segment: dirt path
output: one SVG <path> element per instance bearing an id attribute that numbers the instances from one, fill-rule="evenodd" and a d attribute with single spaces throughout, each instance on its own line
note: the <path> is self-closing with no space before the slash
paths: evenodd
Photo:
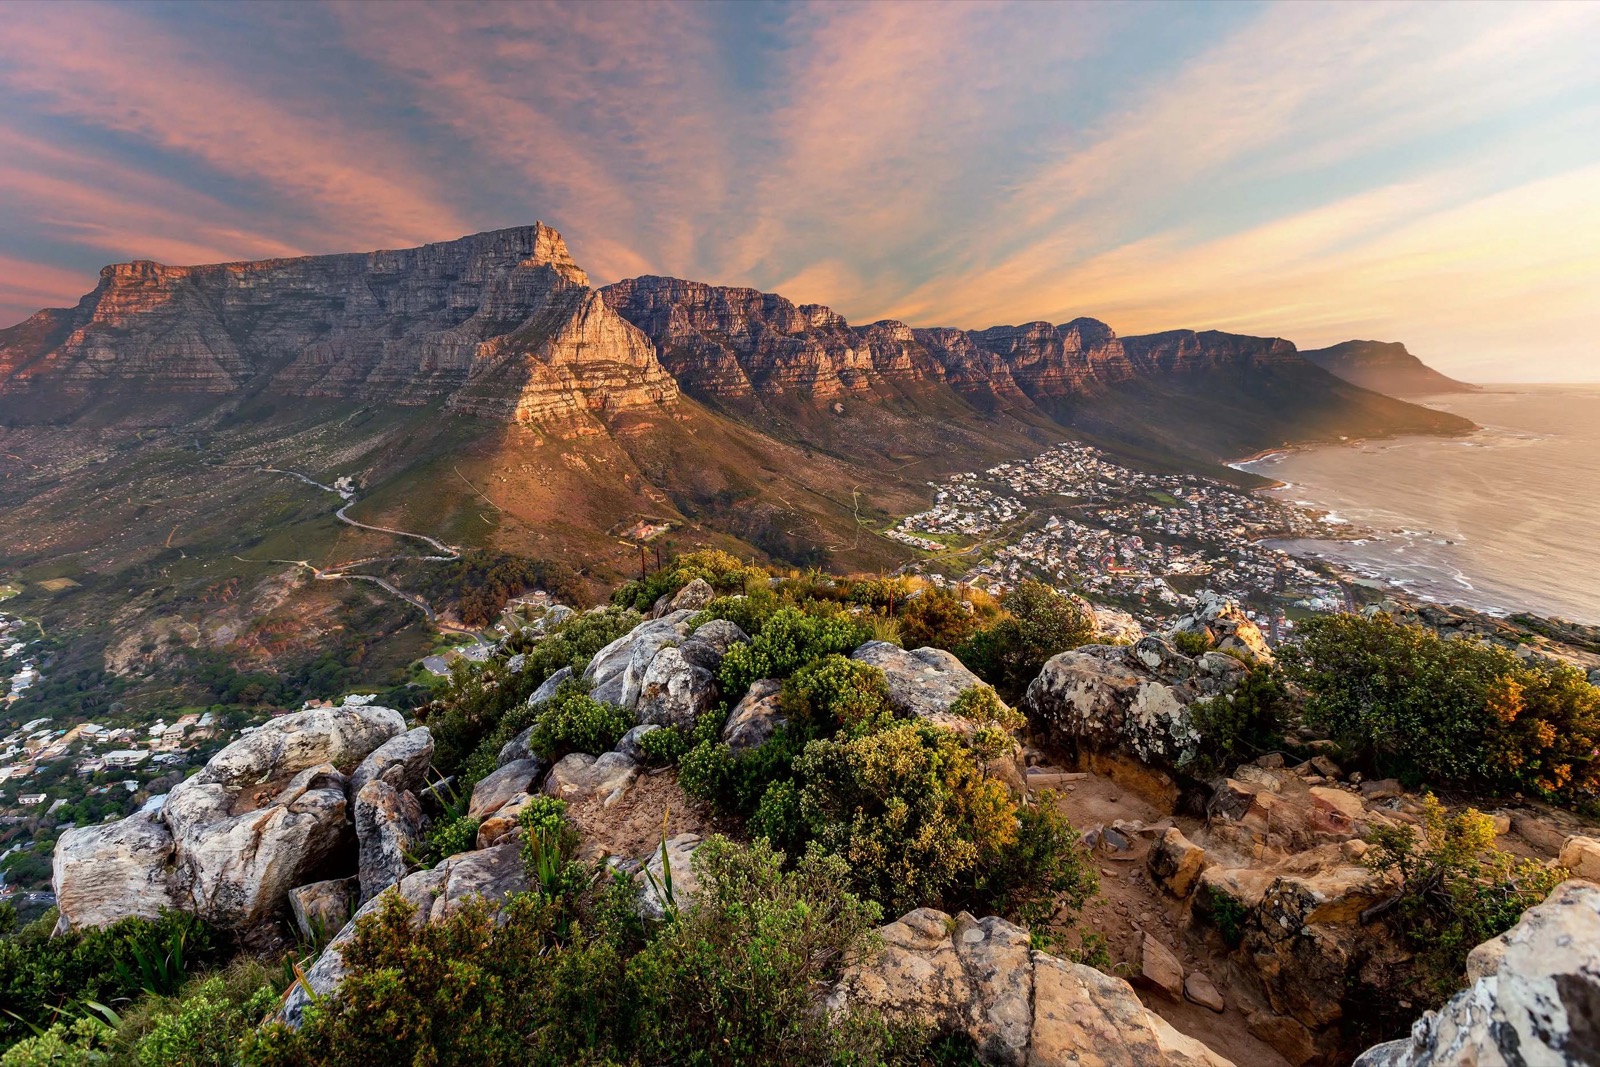
<path id="1" fill-rule="evenodd" d="M 1135 946 L 1146 932 L 1177 954 L 1187 973 L 1198 971 L 1210 978 L 1227 1002 L 1221 1014 L 1185 1000 L 1175 1001 L 1159 991 L 1137 989 L 1142 1002 L 1179 1031 L 1197 1039 L 1241 1067 L 1289 1067 L 1282 1055 L 1249 1033 L 1245 1019 L 1253 1006 L 1245 1003 L 1241 988 L 1232 976 L 1232 965 L 1189 928 L 1181 905 L 1152 884 L 1144 871 L 1150 838 L 1130 833 L 1131 848 L 1123 853 L 1100 847 L 1094 851 L 1102 892 L 1079 916 L 1080 930 L 1104 936 L 1117 975 L 1130 979 Z M 1170 816 L 1108 779 L 1091 773 L 1062 787 L 1059 807 L 1082 833 L 1121 820 L 1137 820 L 1148 827 Z M 1194 819 L 1178 818 L 1169 821 L 1191 834 L 1200 824 Z"/>

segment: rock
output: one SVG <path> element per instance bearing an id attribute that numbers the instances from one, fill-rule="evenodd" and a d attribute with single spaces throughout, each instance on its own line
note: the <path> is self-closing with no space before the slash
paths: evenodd
<path id="1" fill-rule="evenodd" d="M 1182 1000 L 1184 991 L 1184 969 L 1181 963 L 1169 948 L 1147 932 L 1136 944 L 1131 962 L 1133 981 L 1148 988 L 1161 991 L 1176 1000 Z"/>
<path id="2" fill-rule="evenodd" d="M 470 818 L 482 820 L 496 811 L 511 798 L 535 790 L 547 765 L 545 761 L 536 757 L 508 762 L 477 783 L 470 799 L 467 814 Z"/>
<path id="3" fill-rule="evenodd" d="M 876 1008 L 899 1022 L 926 1027 L 938 1033 L 965 1033 L 972 1039 L 982 1063 L 1018 1067 L 1061 1067 L 1096 1064 L 1106 1067 L 1230 1067 L 1229 1062 L 1196 1041 L 1182 1035 L 1144 1007 L 1126 982 L 1030 949 L 1027 931 L 996 916 L 979 920 L 963 913 L 955 918 L 931 909 L 919 909 L 880 929 L 882 949 L 848 967 L 827 1001 L 835 1014 L 853 1008 Z"/>
<path id="4" fill-rule="evenodd" d="M 1261 662 L 1272 662 L 1273 656 L 1271 650 L 1259 628 L 1244 614 L 1237 602 L 1207 589 L 1197 592 L 1195 608 L 1171 627 L 1168 633 L 1206 633 L 1211 640 L 1213 648 L 1223 652 L 1235 651 Z"/>
<path id="5" fill-rule="evenodd" d="M 308 884 L 289 890 L 288 901 L 297 931 L 306 942 L 315 943 L 340 930 L 351 917 L 359 902 L 359 878 L 338 878 Z"/>
<path id="6" fill-rule="evenodd" d="M 1095 636 L 1109 643 L 1133 644 L 1145 636 L 1142 624 L 1129 613 L 1095 605 L 1092 610 L 1095 623 Z"/>
<path id="7" fill-rule="evenodd" d="M 426 773 L 431 763 L 435 745 L 427 727 L 416 727 L 385 742 L 366 757 L 351 776 L 350 783 L 351 796 L 356 796 L 370 780 L 381 779 L 402 792 L 418 792 L 426 783 Z"/>
<path id="8" fill-rule="evenodd" d="M 1550 819 L 1519 812 L 1511 815 L 1512 830 L 1533 846 L 1551 855 L 1558 855 L 1571 835 L 1570 831 Z"/>
<path id="9" fill-rule="evenodd" d="M 1359 819 L 1365 814 L 1365 808 L 1360 797 L 1344 790 L 1322 786 L 1314 786 L 1309 789 L 1309 794 L 1315 807 L 1339 813 L 1352 821 Z"/>
<path id="10" fill-rule="evenodd" d="M 287 779 L 310 767 L 327 764 L 344 773 L 352 772 L 369 754 L 406 729 L 401 713 L 384 707 L 343 705 L 302 711 L 279 717 L 233 742 L 214 755 L 199 773 L 189 780 L 236 789 Z"/>
<path id="11" fill-rule="evenodd" d="M 659 724 L 651 723 L 645 723 L 634 727 L 627 731 L 619 741 L 615 750 L 637 763 L 642 764 L 646 761 L 646 757 L 641 741 L 644 736 L 662 728 Z"/>
<path id="12" fill-rule="evenodd" d="M 1365 800 L 1373 801 L 1396 798 L 1403 795 L 1404 790 L 1397 779 L 1380 779 L 1378 780 L 1363 780 L 1359 785 L 1360 794 Z"/>
<path id="13" fill-rule="evenodd" d="M 749 640 L 748 636 L 735 624 L 726 620 L 711 620 L 697 628 L 679 648 L 685 660 L 715 675 L 720 668 L 723 657 L 732 646 Z"/>
<path id="14" fill-rule="evenodd" d="M 566 756 L 553 767 L 544 784 L 544 792 L 573 804 L 580 803 L 594 797 L 603 797 L 603 806 L 609 807 L 622 797 L 639 773 L 637 763 L 621 753 L 612 751 L 598 757 L 577 753 Z"/>
<path id="15" fill-rule="evenodd" d="M 1226 1005 L 1223 995 L 1206 975 L 1200 972 L 1192 972 L 1185 980 L 1183 990 L 1185 998 L 1214 1012 L 1220 1013 L 1225 1010 Z"/>
<path id="16" fill-rule="evenodd" d="M 1236 768 L 1234 772 L 1234 779 L 1249 785 L 1275 793 L 1280 792 L 1282 785 L 1280 777 L 1271 771 L 1249 764 Z"/>
<path id="17" fill-rule="evenodd" d="M 1316 755 L 1309 761 L 1316 774 L 1328 779 L 1336 779 L 1341 776 L 1342 770 L 1333 760 L 1324 755 Z"/>
<path id="18" fill-rule="evenodd" d="M 707 607 L 715 597 L 715 590 L 702 578 L 696 577 L 684 586 L 670 601 L 670 611 L 686 610 L 699 611 Z"/>
<path id="19" fill-rule="evenodd" d="M 535 690 L 529 697 L 527 703 L 531 707 L 536 707 L 553 697 L 558 687 L 573 675 L 572 667 L 564 666 L 551 674 Z"/>
<path id="20" fill-rule="evenodd" d="M 1565 840 L 1559 853 L 1558 864 L 1568 869 L 1574 877 L 1600 883 L 1600 839 L 1579 835 L 1573 835 Z"/>
<path id="21" fill-rule="evenodd" d="M 170 831 L 158 813 L 139 813 L 119 821 L 69 829 L 61 834 L 54 853 L 52 883 L 59 912 L 57 932 L 109 925 L 128 916 L 156 919 L 163 909 L 186 907 L 190 903 L 186 884 L 174 866 L 175 845 Z"/>
<path id="22" fill-rule="evenodd" d="M 701 843 L 700 835 L 683 832 L 665 842 L 665 860 L 660 846 L 638 861 L 640 872 L 636 877 L 639 887 L 639 907 L 641 915 L 658 920 L 666 917 L 667 867 L 671 872 L 671 898 L 678 909 L 687 910 L 696 898 L 699 888 L 698 877 L 691 859 Z"/>
<path id="23" fill-rule="evenodd" d="M 409 869 L 407 853 L 412 850 L 422 830 L 423 816 L 420 804 L 413 792 L 400 790 L 380 776 L 369 781 L 355 796 L 354 818 L 358 849 L 359 902 L 364 903 L 405 876 Z"/>
<path id="24" fill-rule="evenodd" d="M 531 794 L 520 793 L 513 796 L 481 821 L 476 839 L 476 848 L 483 849 L 490 847 L 509 834 L 517 830 L 522 809 L 532 800 Z"/>
<path id="25" fill-rule="evenodd" d="M 1544 902 L 1528 910 L 1513 928 L 1469 954 L 1468 975 L 1471 985 L 1450 999 L 1438 1012 L 1428 1012 L 1415 1023 L 1408 1039 L 1375 1046 L 1356 1060 L 1357 1067 L 1432 1067 L 1447 1064 L 1523 1064 L 1541 1067 L 1577 1067 L 1600 1062 L 1600 898 L 1600 887 L 1573 879 L 1558 886 Z"/>
<path id="26" fill-rule="evenodd" d="M 669 643 L 678 644 L 688 636 L 688 621 L 694 613 L 685 610 L 641 623 L 628 633 L 616 639 L 597 652 L 584 672 L 583 678 L 591 684 L 591 695 L 598 701 L 632 707 L 637 698 L 638 688 L 644 672 L 657 651 Z"/>
<path id="27" fill-rule="evenodd" d="M 951 707 L 962 693 L 971 688 L 990 688 L 950 653 L 939 649 L 923 648 L 907 651 L 886 642 L 870 641 L 855 649 L 850 658 L 876 666 L 884 672 L 888 686 L 890 704 L 901 714 L 949 723 Z"/>
<path id="28" fill-rule="evenodd" d="M 1189 896 L 1206 866 L 1206 851 L 1188 840 L 1182 832 L 1173 826 L 1160 833 L 1152 843 L 1146 859 L 1147 867 L 1153 880 L 1170 894 L 1180 899 Z"/>
<path id="29" fill-rule="evenodd" d="M 1282 754 L 1274 752 L 1263 755 L 1257 758 L 1255 762 L 1258 767 L 1269 770 L 1283 769 L 1285 765 L 1285 760 Z"/>
<path id="30" fill-rule="evenodd" d="M 285 999 L 282 1016 L 289 1025 L 298 1027 L 312 998 L 335 994 L 347 971 L 343 958 L 343 949 L 354 936 L 356 922 L 380 908 L 391 893 L 397 895 L 416 909 L 412 921 L 419 929 L 423 924 L 441 922 L 470 900 L 482 899 L 495 908 L 513 895 L 529 888 L 518 841 L 511 840 L 487 849 L 462 853 L 446 859 L 432 869 L 411 873 L 395 886 L 364 904 L 326 948 L 306 975 L 311 994 L 297 982 Z"/>
<path id="31" fill-rule="evenodd" d="M 1265 1010 L 1253 1012 L 1247 1019 L 1247 1028 L 1250 1033 L 1270 1046 L 1295 1067 L 1300 1067 L 1313 1059 L 1317 1054 L 1316 1046 L 1308 1029 L 1294 1019 Z"/>
<path id="32" fill-rule="evenodd" d="M 714 706 L 718 698 L 718 687 L 714 676 L 705 668 L 689 663 L 678 648 L 666 647 L 656 653 L 642 677 L 636 704 L 640 722 L 661 725 L 692 726 L 696 718 Z"/>
<path id="33" fill-rule="evenodd" d="M 1199 738 L 1189 719 L 1186 705 L 1167 684 L 1149 678 L 1120 658 L 1110 660 L 1081 650 L 1062 653 L 1050 659 L 1027 690 L 1021 706 L 1030 720 L 1076 744 L 1129 753 L 1145 763 L 1174 766 L 1191 754 Z"/>
<path id="34" fill-rule="evenodd" d="M 245 795 L 215 780 L 207 781 L 207 770 L 175 786 L 161 814 L 173 832 L 178 869 L 190 888 L 190 910 L 221 926 L 239 929 L 269 921 L 282 906 L 289 889 L 324 869 L 327 860 L 353 843 L 346 796 L 347 780 L 330 763 L 304 769 L 275 791 L 270 787 Z"/>
<path id="35" fill-rule="evenodd" d="M 779 729 L 788 723 L 781 707 L 782 681 L 775 679 L 762 679 L 753 683 L 750 689 L 732 710 L 722 732 L 722 740 L 737 754 L 763 745 Z"/>

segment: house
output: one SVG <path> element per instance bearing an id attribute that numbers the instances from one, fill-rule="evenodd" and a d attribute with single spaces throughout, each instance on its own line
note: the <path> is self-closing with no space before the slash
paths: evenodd
<path id="1" fill-rule="evenodd" d="M 44 803 L 48 798 L 47 794 L 41 793 L 19 794 L 18 801 L 19 805 L 23 807 L 33 807 Z"/>
<path id="2" fill-rule="evenodd" d="M 150 752 L 139 749 L 124 749 L 107 752 L 103 758 L 107 768 L 118 769 L 132 767 L 150 758 Z"/>

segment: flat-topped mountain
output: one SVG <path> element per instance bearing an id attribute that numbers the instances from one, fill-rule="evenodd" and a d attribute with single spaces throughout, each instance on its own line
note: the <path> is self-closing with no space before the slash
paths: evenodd
<path id="1" fill-rule="evenodd" d="M 1477 387 L 1448 377 L 1429 367 L 1408 351 L 1404 343 L 1363 340 L 1351 340 L 1322 349 L 1308 350 L 1300 353 L 1307 359 L 1348 381 L 1365 388 L 1395 396 L 1416 396 L 1441 393 L 1472 391 Z"/>

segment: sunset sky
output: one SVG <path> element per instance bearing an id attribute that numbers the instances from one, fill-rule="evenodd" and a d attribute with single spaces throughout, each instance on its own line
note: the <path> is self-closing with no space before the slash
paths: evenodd
<path id="1" fill-rule="evenodd" d="M 597 283 L 646 272 L 753 286 L 832 306 L 850 318 L 970 327 L 1091 314 L 1125 334 L 1188 326 L 1284 336 L 1307 348 L 1355 337 L 1402 341 L 1436 368 L 1472 380 L 1600 380 L 1600 4 L 958 4 L 216 5 L 10 3 L 0 24 L 0 326 L 88 292 L 101 264 L 134 258 L 191 263 L 406 246 L 541 219 L 559 229 Z"/>

